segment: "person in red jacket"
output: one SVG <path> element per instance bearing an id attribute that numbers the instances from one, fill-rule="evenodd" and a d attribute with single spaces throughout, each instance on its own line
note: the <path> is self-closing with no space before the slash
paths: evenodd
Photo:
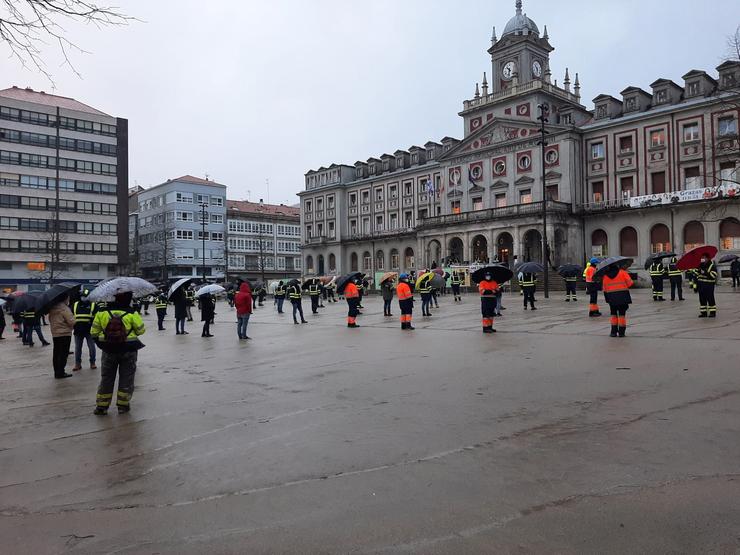
<path id="1" fill-rule="evenodd" d="M 236 309 L 237 319 L 237 331 L 239 339 L 250 339 L 247 335 L 247 327 L 253 308 L 253 300 L 250 286 L 248 282 L 242 282 L 239 291 L 234 298 L 234 305 Z"/>
<path id="2" fill-rule="evenodd" d="M 356 318 L 360 313 L 359 308 L 361 300 L 360 291 L 357 281 L 361 282 L 361 278 L 354 278 L 348 282 L 344 289 L 344 293 L 348 306 L 348 310 L 347 327 L 356 328 L 360 326 L 356 322 Z"/>

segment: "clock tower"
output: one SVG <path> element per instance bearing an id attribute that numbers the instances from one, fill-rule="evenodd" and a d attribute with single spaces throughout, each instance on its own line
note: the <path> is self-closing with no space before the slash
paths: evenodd
<path id="1" fill-rule="evenodd" d="M 492 64 L 492 88 L 494 93 L 504 90 L 515 84 L 521 84 L 536 80 L 544 80 L 549 82 L 549 55 L 554 49 L 549 43 L 546 26 L 542 38 L 536 24 L 522 12 L 522 0 L 517 0 L 515 4 L 516 13 L 508 22 L 500 39 L 496 38 L 495 27 L 491 40 L 492 44 L 488 51 L 491 56 Z"/>

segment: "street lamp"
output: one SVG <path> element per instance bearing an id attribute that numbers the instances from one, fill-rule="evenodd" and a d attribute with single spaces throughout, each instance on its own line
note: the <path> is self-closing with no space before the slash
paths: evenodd
<path id="1" fill-rule="evenodd" d="M 540 113 L 537 119 L 540 123 L 540 139 L 538 143 L 541 147 L 541 152 L 542 206 L 543 233 L 542 236 L 542 246 L 544 273 L 544 297 L 549 299 L 549 270 L 548 266 L 549 260 L 549 252 L 547 234 L 547 201 L 546 174 L 545 148 L 547 145 L 546 136 L 548 133 L 545 128 L 545 124 L 548 122 L 549 106 L 545 103 L 537 105 Z"/>

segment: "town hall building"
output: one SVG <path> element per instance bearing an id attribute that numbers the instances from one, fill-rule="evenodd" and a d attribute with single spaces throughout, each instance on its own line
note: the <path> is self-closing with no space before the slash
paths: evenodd
<path id="1" fill-rule="evenodd" d="M 307 275 L 340 274 L 356 270 L 368 273 L 422 269 L 432 264 L 543 261 L 543 208 L 546 201 L 549 260 L 554 265 L 569 262 L 581 263 L 591 256 L 621 255 L 635 258 L 635 271 L 652 252 L 671 250 L 682 252 L 703 242 L 719 246 L 721 254 L 740 251 L 740 197 L 738 123 L 740 112 L 740 61 L 727 61 L 716 68 L 716 77 L 698 69 L 686 72 L 680 84 L 665 78 L 655 79 L 649 90 L 627 85 L 618 98 L 604 93 L 594 98 L 592 109 L 583 105 L 579 75 L 566 73 L 560 85 L 550 71 L 551 46 L 546 26 L 542 30 L 522 12 L 521 0 L 499 39 L 494 29 L 490 47 L 491 67 L 475 87 L 474 97 L 462 103 L 463 139 L 445 138 L 348 165 L 334 164 L 305 174 L 305 190 L 300 192 L 303 265 Z M 539 117 L 545 112 L 546 144 L 542 149 Z"/>

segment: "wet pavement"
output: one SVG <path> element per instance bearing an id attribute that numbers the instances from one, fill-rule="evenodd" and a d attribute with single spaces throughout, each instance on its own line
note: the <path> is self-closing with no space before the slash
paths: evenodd
<path id="1" fill-rule="evenodd" d="M 213 339 L 201 339 L 199 322 L 189 324 L 189 336 L 175 336 L 171 319 L 166 332 L 157 332 L 152 310 L 139 361 L 136 390 L 130 415 L 92 416 L 98 373 L 86 367 L 69 380 L 51 379 L 51 348 L 24 348 L 13 338 L 0 343 L 0 551 L 7 553 L 543 553 L 735 553 L 740 548 L 740 295 L 725 287 L 718 290 L 719 318 L 697 319 L 697 297 L 689 293 L 687 302 L 652 303 L 646 290 L 634 292 L 627 338 L 608 338 L 608 318 L 587 319 L 587 298 L 566 304 L 558 291 L 535 312 L 523 312 L 519 296 L 506 296 L 504 317 L 496 321 L 497 334 L 482 335 L 478 299 L 468 295 L 459 306 L 446 296 L 431 318 L 415 317 L 415 332 L 401 332 L 397 317 L 384 319 L 379 298 L 368 299 L 359 330 L 345 328 L 346 304 L 329 305 L 314 317 L 304 301 L 309 324 L 294 326 L 289 313 L 278 317 L 271 305 L 257 311 L 248 327 L 252 341 L 238 342 L 232 312 L 220 302 Z"/>

